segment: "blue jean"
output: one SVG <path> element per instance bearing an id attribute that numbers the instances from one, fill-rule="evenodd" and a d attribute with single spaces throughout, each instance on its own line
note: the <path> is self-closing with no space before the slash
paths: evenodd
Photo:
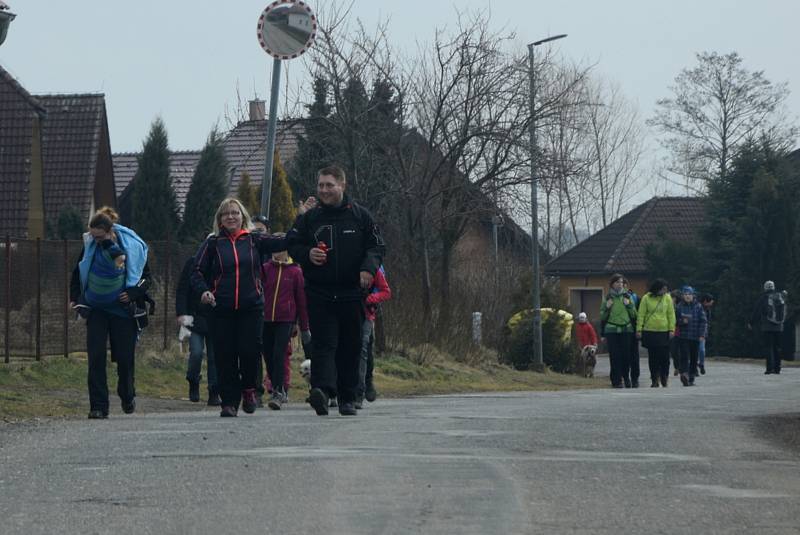
<path id="1" fill-rule="evenodd" d="M 365 319 L 362 324 L 362 339 L 361 352 L 359 362 L 359 377 L 357 393 L 359 397 L 364 397 L 366 390 L 366 381 L 369 365 L 369 361 L 371 357 L 371 346 L 370 342 L 374 327 L 374 321 L 367 319 Z"/>
<path id="2" fill-rule="evenodd" d="M 207 354 L 207 380 L 209 390 L 217 388 L 217 372 L 215 362 L 213 345 L 207 335 L 192 332 L 189 339 L 189 353 L 187 373 L 186 377 L 189 382 L 195 383 L 199 383 L 200 379 L 201 366 L 205 347 Z"/>
<path id="3" fill-rule="evenodd" d="M 700 366 L 704 366 L 704 363 L 706 351 L 706 341 L 707 340 L 703 339 L 699 341 L 698 358 L 698 362 Z"/>

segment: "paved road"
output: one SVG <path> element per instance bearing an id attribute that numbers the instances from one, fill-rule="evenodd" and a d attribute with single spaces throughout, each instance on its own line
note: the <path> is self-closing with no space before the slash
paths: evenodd
<path id="1" fill-rule="evenodd" d="M 401 400 L 379 400 L 355 418 L 319 417 L 298 404 L 276 413 L 265 411 L 235 419 L 221 419 L 212 411 L 159 414 L 114 415 L 107 421 L 72 421 L 0 428 L 0 533 L 329 533 L 333 534 L 416 533 L 589 533 L 800 534 L 800 452 L 783 449 L 756 433 L 755 417 L 798 410 L 800 406 L 800 369 L 786 369 L 781 376 L 764 376 L 759 366 L 713 363 L 694 389 L 672 384 L 668 389 L 607 390 L 430 397 Z"/>

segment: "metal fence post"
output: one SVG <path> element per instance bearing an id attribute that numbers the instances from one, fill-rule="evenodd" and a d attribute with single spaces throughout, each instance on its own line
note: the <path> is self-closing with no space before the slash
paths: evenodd
<path id="1" fill-rule="evenodd" d="M 10 359 L 10 318 L 11 296 L 11 269 L 12 265 L 11 256 L 11 244 L 10 235 L 7 234 L 5 239 L 6 259 L 6 292 L 5 315 L 5 363 L 9 363 Z"/>
<path id="2" fill-rule="evenodd" d="M 35 258 L 36 268 L 36 302 L 35 345 L 35 358 L 37 361 L 41 360 L 41 325 L 42 321 L 41 298 L 41 238 L 36 238 Z"/>
<path id="3" fill-rule="evenodd" d="M 64 357 L 69 358 L 69 316 L 70 310 L 69 306 L 70 300 L 70 276 L 68 252 L 68 242 L 65 238 L 63 241 L 63 263 L 64 285 L 65 297 L 64 295 L 63 318 L 64 350 Z"/>
<path id="4" fill-rule="evenodd" d="M 169 311 L 168 302 L 171 261 L 172 237 L 170 233 L 167 239 L 165 257 L 164 280 L 164 292 L 163 309 L 164 313 L 163 330 L 163 350 L 166 351 L 168 346 L 168 333 Z"/>

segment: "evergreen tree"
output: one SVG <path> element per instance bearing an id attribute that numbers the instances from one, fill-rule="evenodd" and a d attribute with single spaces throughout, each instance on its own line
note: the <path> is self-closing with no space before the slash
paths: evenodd
<path id="1" fill-rule="evenodd" d="M 236 193 L 238 198 L 249 212 L 251 216 L 260 214 L 260 195 L 258 195 L 260 188 L 257 188 L 252 185 L 250 176 L 247 171 L 243 171 L 241 177 L 240 183 Z"/>
<path id="2" fill-rule="evenodd" d="M 282 164 L 279 153 L 276 149 L 274 157 L 270 202 L 269 219 L 272 232 L 285 232 L 290 229 L 296 217 L 296 210 L 294 204 L 291 188 L 287 179 L 287 174 Z M 262 186 L 260 185 L 257 190 L 257 196 L 260 201 L 262 190 Z"/>
<path id="3" fill-rule="evenodd" d="M 157 118 L 152 124 L 151 129 L 144 143 L 142 153 L 138 159 L 138 169 L 134 179 L 136 186 L 133 193 L 132 214 L 134 228 L 144 240 L 163 240 L 174 234 L 178 226 L 177 204 L 170 176 L 170 152 L 168 146 L 167 133 L 161 118 Z"/>
<path id="4" fill-rule="evenodd" d="M 227 185 L 228 163 L 225 156 L 222 143 L 222 138 L 215 128 L 210 134 L 203 149 L 187 195 L 184 217 L 179 236 L 182 241 L 187 242 L 200 241 L 212 230 L 213 218 L 220 202 L 225 198 L 227 191 Z"/>
<path id="5" fill-rule="evenodd" d="M 321 77 L 315 77 L 313 84 L 314 100 L 307 108 L 308 116 L 304 123 L 305 134 L 298 136 L 298 150 L 293 162 L 291 187 L 294 198 L 304 199 L 309 195 L 316 191 L 317 175 L 318 170 L 336 160 L 335 153 L 331 148 L 335 139 L 334 129 L 330 121 L 331 107 L 328 102 L 329 84 Z"/>
<path id="6" fill-rule="evenodd" d="M 80 213 L 78 209 L 73 206 L 66 206 L 59 212 L 55 231 L 52 237 L 59 239 L 67 239 L 74 240 L 81 239 L 82 235 L 86 230 L 86 222 Z"/>

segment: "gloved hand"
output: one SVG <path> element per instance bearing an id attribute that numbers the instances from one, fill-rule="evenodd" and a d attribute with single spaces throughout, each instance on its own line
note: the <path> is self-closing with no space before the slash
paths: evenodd
<path id="1" fill-rule="evenodd" d="M 303 330 L 301 333 L 301 341 L 303 345 L 309 344 L 311 340 L 311 332 L 308 330 Z"/>

